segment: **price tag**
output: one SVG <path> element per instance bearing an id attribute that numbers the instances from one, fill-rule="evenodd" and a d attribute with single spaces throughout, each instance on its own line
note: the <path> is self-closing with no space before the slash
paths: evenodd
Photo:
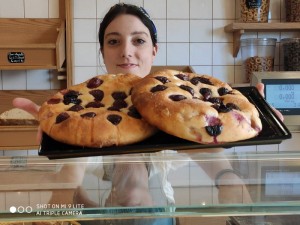
<path id="1" fill-rule="evenodd" d="M 19 156 L 15 156 L 17 157 L 12 157 L 10 163 L 11 168 L 25 168 L 27 165 L 27 158 L 25 157 Z"/>

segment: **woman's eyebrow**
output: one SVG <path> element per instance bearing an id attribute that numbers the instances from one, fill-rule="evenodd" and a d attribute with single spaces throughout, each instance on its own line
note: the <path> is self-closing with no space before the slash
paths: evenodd
<path id="1" fill-rule="evenodd" d="M 144 35 L 149 36 L 147 32 L 141 31 L 135 31 L 130 34 L 132 35 L 142 35 L 140 34 Z M 105 36 L 106 39 L 107 37 L 113 35 L 120 36 L 122 35 L 118 32 L 110 32 L 109 34 L 108 32 Z"/>
<path id="2" fill-rule="evenodd" d="M 134 35 L 145 34 L 143 35 L 149 36 L 148 33 L 147 33 L 143 31 L 137 31 L 133 32 L 130 34 Z"/>
<path id="3" fill-rule="evenodd" d="M 120 36 L 120 33 L 116 32 L 109 32 L 111 33 L 107 33 L 105 36 L 105 38 L 108 36 L 112 35 L 116 35 Z"/>

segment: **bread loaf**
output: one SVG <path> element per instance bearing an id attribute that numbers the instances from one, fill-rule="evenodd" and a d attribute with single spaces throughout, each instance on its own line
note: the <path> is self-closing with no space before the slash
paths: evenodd
<path id="1" fill-rule="evenodd" d="M 35 119 L 34 116 L 33 116 L 27 112 L 21 109 L 15 108 L 8 110 L 0 114 L 0 125 L 38 125 L 38 120 Z"/>

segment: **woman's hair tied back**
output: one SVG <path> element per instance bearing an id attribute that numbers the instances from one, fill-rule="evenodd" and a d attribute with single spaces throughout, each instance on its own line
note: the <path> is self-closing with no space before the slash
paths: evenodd
<path id="1" fill-rule="evenodd" d="M 104 17 L 100 25 L 99 33 L 98 35 L 101 48 L 103 48 L 104 38 L 104 34 L 107 27 L 117 16 L 124 14 L 133 15 L 138 17 L 142 22 L 149 30 L 151 37 L 153 45 L 157 45 L 157 31 L 154 23 L 147 12 L 143 7 L 141 7 L 131 4 L 121 3 L 119 3 L 112 6 Z"/>

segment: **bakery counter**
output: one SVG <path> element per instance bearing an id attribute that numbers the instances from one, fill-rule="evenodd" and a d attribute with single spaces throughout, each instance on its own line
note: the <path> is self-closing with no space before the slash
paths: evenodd
<path id="1" fill-rule="evenodd" d="M 76 221 L 80 223 L 89 220 L 162 218 L 175 217 L 185 218 L 190 217 L 227 217 L 231 216 L 292 215 L 300 214 L 300 151 L 289 152 L 233 153 L 222 152 L 206 153 L 194 149 L 187 152 L 166 151 L 148 154 L 137 154 L 75 158 L 51 160 L 40 156 L 16 157 L 0 157 L 0 222 L 64 221 Z"/>

